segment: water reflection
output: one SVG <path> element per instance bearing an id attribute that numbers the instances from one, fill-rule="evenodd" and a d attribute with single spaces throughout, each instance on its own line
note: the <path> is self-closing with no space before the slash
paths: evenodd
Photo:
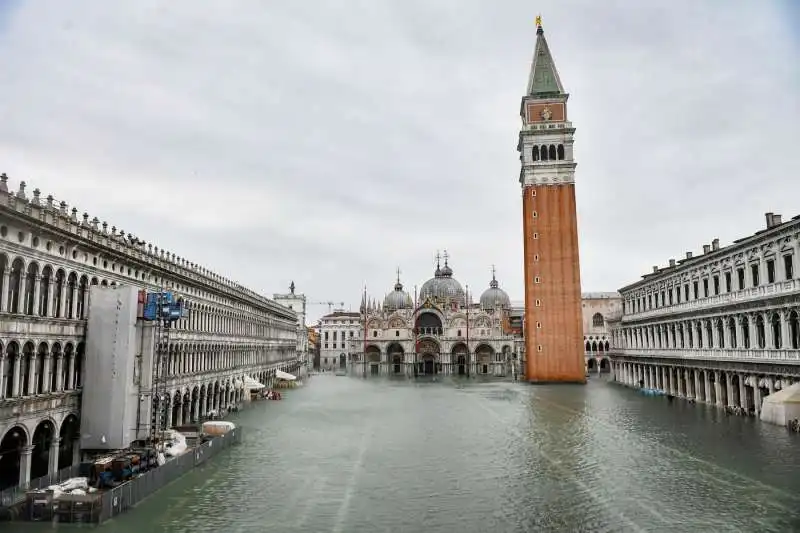
<path id="1" fill-rule="evenodd" d="M 99 529 L 112 532 L 287 531 L 326 531 L 356 533 L 382 531 L 484 532 L 551 531 L 793 531 L 800 506 L 800 458 L 797 435 L 750 419 L 728 416 L 710 408 L 643 396 L 613 385 L 593 381 L 587 386 L 530 386 L 522 384 L 448 380 L 432 383 L 318 376 L 306 388 L 287 392 L 285 401 L 264 403 L 240 414 L 238 420 L 246 429 L 246 441 L 158 494 L 130 513 Z M 4 532 L 52 530 L 49 525 L 3 527 Z"/>

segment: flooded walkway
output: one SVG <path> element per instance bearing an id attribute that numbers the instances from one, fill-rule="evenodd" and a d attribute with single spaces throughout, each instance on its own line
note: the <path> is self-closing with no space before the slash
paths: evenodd
<path id="1" fill-rule="evenodd" d="M 284 392 L 285 401 L 265 402 L 240 414 L 237 422 L 246 427 L 245 442 L 173 484 L 126 515 L 99 528 L 114 533 L 165 532 L 331 532 L 354 533 L 392 532 L 653 531 L 788 531 L 800 529 L 800 438 L 782 428 L 763 425 L 752 419 L 727 416 L 708 407 L 641 396 L 634 391 L 600 381 L 585 386 L 533 386 L 511 383 L 385 381 L 321 375 L 313 377 L 306 388 Z M 8 533 L 50 531 L 51 525 L 14 524 Z"/>

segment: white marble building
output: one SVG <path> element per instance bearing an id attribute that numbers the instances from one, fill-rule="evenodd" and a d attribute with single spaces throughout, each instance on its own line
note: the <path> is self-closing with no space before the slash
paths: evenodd
<path id="1" fill-rule="evenodd" d="M 297 357 L 303 368 L 307 369 L 311 366 L 311 362 L 309 358 L 309 346 L 308 329 L 306 325 L 307 313 L 307 299 L 305 295 L 295 292 L 295 285 L 292 280 L 289 293 L 277 293 L 273 294 L 273 299 L 280 304 L 295 312 L 297 316 Z"/>
<path id="2" fill-rule="evenodd" d="M 489 286 L 481 295 L 479 303 L 473 303 L 469 294 L 454 277 L 445 253 L 444 267 L 437 261 L 434 277 L 423 283 L 416 299 L 405 290 L 398 276 L 393 291 L 387 294 L 382 303 L 363 299 L 359 318 L 360 332 L 350 341 L 348 366 L 351 373 L 366 375 L 385 375 L 412 376 L 445 374 L 449 375 L 513 377 L 519 374 L 519 360 L 515 351 L 517 337 L 509 330 L 508 317 L 511 307 L 509 296 L 500 288 L 493 271 Z M 363 328 L 366 322 L 366 336 Z"/>
<path id="3" fill-rule="evenodd" d="M 361 338 L 363 334 L 361 315 L 356 312 L 350 312 L 342 310 L 336 310 L 320 318 L 319 326 L 319 345 L 320 359 L 319 366 L 321 370 L 330 371 L 346 368 L 347 356 L 349 347 L 347 339 Z"/>
<path id="4" fill-rule="evenodd" d="M 611 345 L 611 332 L 609 326 L 609 320 L 619 319 L 622 313 L 622 296 L 616 292 L 594 292 L 582 294 L 582 311 L 585 351 L 586 370 L 589 374 L 610 372 L 610 361 L 608 355 Z"/>
<path id="5" fill-rule="evenodd" d="M 715 238 L 697 257 L 688 252 L 684 260 L 670 260 L 667 268 L 656 267 L 639 281 L 620 289 L 623 300 L 623 316 L 612 324 L 612 363 L 616 379 L 631 386 L 661 389 L 673 395 L 752 413 L 759 413 L 763 397 L 800 380 L 800 238 L 800 216 L 784 222 L 779 214 L 767 213 L 765 227 L 723 248 Z"/>
<path id="6" fill-rule="evenodd" d="M 296 366 L 296 316 L 281 305 L 200 266 L 83 214 L 50 196 L 42 198 L 39 189 L 29 193 L 22 182 L 17 192 L 9 192 L 6 174 L 0 175 L 0 490 L 69 466 L 79 459 L 80 406 L 89 287 L 127 284 L 156 291 L 165 287 L 185 297 L 190 309 L 189 317 L 177 322 L 169 340 L 167 384 L 175 424 L 204 415 L 207 410 L 228 405 L 243 396 L 239 386 L 245 374 L 265 381 L 278 367 L 291 372 Z"/>

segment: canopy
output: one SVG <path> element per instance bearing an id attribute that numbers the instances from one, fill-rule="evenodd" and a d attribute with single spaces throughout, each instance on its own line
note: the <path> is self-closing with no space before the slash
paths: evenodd
<path id="1" fill-rule="evenodd" d="M 760 420 L 779 425 L 787 425 L 792 419 L 800 419 L 800 383 L 797 383 L 765 397 L 761 407 Z"/>
<path id="2" fill-rule="evenodd" d="M 249 376 L 245 375 L 244 379 L 246 388 L 250 390 L 257 390 L 265 388 L 265 385 L 257 381 Z"/>
<path id="3" fill-rule="evenodd" d="M 276 378 L 285 380 L 289 381 L 293 381 L 297 379 L 294 375 L 284 372 L 280 370 L 276 370 L 276 374 L 275 376 Z"/>

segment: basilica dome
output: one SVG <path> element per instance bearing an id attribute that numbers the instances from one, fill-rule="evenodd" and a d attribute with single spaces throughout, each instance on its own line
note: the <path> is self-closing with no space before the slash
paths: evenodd
<path id="1" fill-rule="evenodd" d="M 413 303 L 409 294 L 403 290 L 403 286 L 398 277 L 397 281 L 392 292 L 386 295 L 383 306 L 386 311 L 393 311 L 401 309 L 405 309 L 413 307 Z"/>
<path id="2" fill-rule="evenodd" d="M 510 303 L 510 299 L 506 292 L 500 288 L 493 271 L 489 288 L 484 291 L 480 298 L 480 305 L 482 309 L 493 310 L 503 308 L 507 309 L 511 307 Z"/>
<path id="3" fill-rule="evenodd" d="M 427 297 L 441 302 L 450 301 L 454 301 L 461 306 L 465 305 L 465 292 L 461 285 L 457 280 L 453 278 L 453 270 L 449 267 L 447 258 L 442 269 L 437 260 L 437 267 L 434 276 L 423 284 L 420 290 L 420 298 L 423 302 Z"/>

